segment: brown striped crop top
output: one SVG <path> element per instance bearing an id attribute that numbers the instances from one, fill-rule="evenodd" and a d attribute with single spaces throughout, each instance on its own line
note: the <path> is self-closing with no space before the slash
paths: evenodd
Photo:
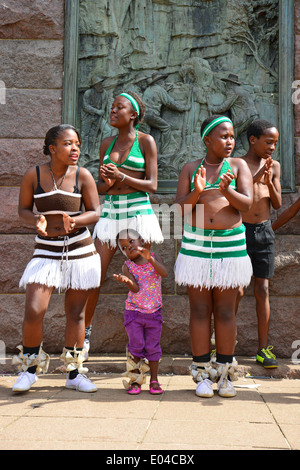
<path id="1" fill-rule="evenodd" d="M 82 213 L 82 195 L 83 194 L 79 193 L 78 184 L 79 167 L 77 168 L 76 175 L 76 182 L 74 188 L 74 192 L 72 193 L 58 189 L 53 190 L 49 192 L 44 191 L 40 184 L 40 171 L 39 166 L 36 166 L 37 180 L 37 188 L 34 194 L 34 200 L 37 211 L 38 214 L 47 215 L 52 215 L 65 213 L 71 216 L 76 216 Z"/>

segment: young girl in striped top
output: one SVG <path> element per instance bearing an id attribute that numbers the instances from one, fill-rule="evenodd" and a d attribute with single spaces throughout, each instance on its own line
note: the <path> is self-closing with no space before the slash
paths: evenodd
<path id="1" fill-rule="evenodd" d="M 96 250 L 90 233 L 86 226 L 97 222 L 100 210 L 97 189 L 93 177 L 87 169 L 78 167 L 81 139 L 76 129 L 69 125 L 58 125 L 48 131 L 45 138 L 44 153 L 51 158 L 47 163 L 28 169 L 22 181 L 19 200 L 19 214 L 25 223 L 32 225 L 37 231 L 33 256 L 26 268 L 20 281 L 20 287 L 26 289 L 25 313 L 23 325 L 23 344 L 19 348 L 21 353 L 13 359 L 21 372 L 13 387 L 13 392 L 26 392 L 37 380 L 37 373 L 41 371 L 46 372 L 49 362 L 49 355 L 42 350 L 43 320 L 52 294 L 55 288 L 65 292 L 65 308 L 66 316 L 65 347 L 61 357 L 68 373 L 66 387 L 84 392 L 94 392 L 98 389 L 85 375 L 87 369 L 82 367 L 82 351 L 85 331 L 84 310 L 90 289 L 99 287 L 101 273 L 99 256 Z"/>
<path id="2" fill-rule="evenodd" d="M 213 397 L 212 383 L 218 380 L 218 391 L 220 396 L 228 397 L 235 396 L 236 392 L 229 378 L 234 378 L 234 372 L 237 365 L 234 359 L 234 352 L 236 336 L 235 305 L 239 286 L 245 286 L 250 283 L 252 272 L 251 263 L 246 251 L 245 228 L 242 224 L 241 212 L 249 210 L 253 195 L 251 173 L 241 158 L 230 158 L 235 142 L 232 122 L 226 116 L 213 116 L 205 121 L 201 128 L 201 135 L 207 150 L 205 158 L 188 163 L 183 167 L 179 179 L 176 200 L 187 218 L 180 252 L 175 264 L 175 279 L 178 284 L 187 285 L 190 305 L 190 329 L 193 357 L 193 363 L 191 368 L 193 379 L 197 383 L 196 394 L 202 397 Z M 212 313 L 214 318 L 216 349 L 216 361 L 211 359 L 210 351 L 211 321 Z"/>
<path id="3" fill-rule="evenodd" d="M 116 236 L 122 229 L 131 228 L 138 231 L 148 247 L 153 243 L 163 243 L 163 237 L 159 223 L 150 203 L 149 193 L 154 193 L 157 188 L 157 150 L 155 142 L 152 136 L 139 131 L 139 125 L 142 121 L 145 113 L 145 106 L 138 94 L 131 93 L 122 93 L 116 97 L 112 105 L 110 120 L 111 126 L 118 130 L 118 135 L 109 137 L 103 140 L 100 147 L 99 178 L 97 185 L 99 194 L 105 196 L 100 218 L 94 229 L 95 246 L 101 258 L 101 285 L 104 281 L 108 267 L 117 249 Z M 99 293 L 99 288 L 90 295 L 86 310 L 86 327 L 91 327 L 93 315 L 97 304 Z M 88 335 L 92 329 L 87 328 Z"/>

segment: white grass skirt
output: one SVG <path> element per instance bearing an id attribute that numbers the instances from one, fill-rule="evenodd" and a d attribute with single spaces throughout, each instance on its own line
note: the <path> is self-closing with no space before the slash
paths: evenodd
<path id="1" fill-rule="evenodd" d="M 162 243 L 164 239 L 158 220 L 152 208 L 148 193 L 142 192 L 135 192 L 133 193 L 114 195 L 106 195 L 103 206 L 101 210 L 101 216 L 94 229 L 93 238 L 97 238 L 103 243 L 109 243 L 112 247 L 116 247 L 116 237 L 121 230 L 130 228 L 138 232 L 145 242 L 152 243 Z"/>
<path id="2" fill-rule="evenodd" d="M 107 218 L 100 218 L 94 229 L 93 238 L 98 238 L 103 243 L 109 243 L 112 247 L 116 247 L 116 237 L 121 230 L 130 228 L 137 231 L 145 242 L 152 243 L 162 243 L 164 240 L 158 220 L 155 214 L 152 214 L 140 215 L 126 219 L 115 220 Z"/>
<path id="3" fill-rule="evenodd" d="M 216 287 L 222 289 L 241 287 L 245 287 L 250 284 L 252 275 L 252 265 L 249 256 L 238 258 L 211 259 L 197 258 L 179 253 L 175 265 L 175 280 L 178 285 L 185 285 L 195 287 L 210 289 Z"/>
<path id="4" fill-rule="evenodd" d="M 36 236 L 36 243 L 33 257 L 26 267 L 19 284 L 20 288 L 26 288 L 27 284 L 36 283 L 56 288 L 60 291 L 69 289 L 86 290 L 99 287 L 101 278 L 101 263 L 99 254 L 96 251 L 90 232 L 85 228 L 67 237 L 58 237 L 49 239 Z"/>
<path id="5" fill-rule="evenodd" d="M 227 230 L 211 230 L 199 229 L 186 224 L 184 230 L 181 248 L 175 264 L 175 280 L 178 284 L 210 289 L 216 287 L 222 289 L 241 287 L 245 287 L 250 284 L 252 275 L 252 264 L 246 250 L 245 229 L 243 224 L 239 227 Z"/>

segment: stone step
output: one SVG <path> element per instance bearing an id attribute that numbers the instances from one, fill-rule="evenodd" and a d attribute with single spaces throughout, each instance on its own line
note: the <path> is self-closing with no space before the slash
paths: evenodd
<path id="1" fill-rule="evenodd" d="M 265 379 L 300 379 L 300 364 L 295 364 L 289 359 L 278 359 L 278 367 L 274 369 L 266 369 L 256 363 L 255 358 L 251 357 L 237 356 L 238 365 L 238 377 L 249 377 Z M 126 359 L 124 355 L 96 355 L 94 354 L 89 356 L 88 361 L 84 363 L 89 370 L 89 374 L 110 373 L 117 373 L 122 374 L 125 370 Z M 189 367 L 191 363 L 191 358 L 184 356 L 177 356 L 167 355 L 162 357 L 159 367 L 159 374 L 164 375 L 170 374 L 175 375 L 190 375 Z M 0 374 L 17 374 L 16 368 L 11 364 L 12 360 L 12 356 L 10 356 L 0 362 Z M 48 373 L 63 373 L 64 369 L 62 363 L 58 355 L 51 355 L 51 358 Z"/>

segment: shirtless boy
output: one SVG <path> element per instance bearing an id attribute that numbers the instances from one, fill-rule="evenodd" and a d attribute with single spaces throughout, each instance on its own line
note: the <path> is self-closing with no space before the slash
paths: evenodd
<path id="1" fill-rule="evenodd" d="M 258 118 L 249 126 L 247 134 L 250 147 L 248 153 L 242 158 L 246 161 L 253 176 L 253 203 L 249 211 L 242 214 L 243 222 L 246 227 L 247 250 L 252 262 L 254 279 L 254 293 L 256 301 L 256 310 L 258 322 L 258 351 L 256 357 L 256 361 L 266 368 L 278 367 L 275 355 L 271 352 L 272 346 L 268 346 L 268 336 L 270 316 L 269 289 L 269 280 L 274 274 L 274 242 L 275 238 L 270 219 L 271 205 L 276 210 L 280 208 L 281 204 L 280 164 L 271 157 L 275 149 L 279 136 L 278 130 L 269 122 Z M 240 289 L 237 305 L 243 294 Z"/>

